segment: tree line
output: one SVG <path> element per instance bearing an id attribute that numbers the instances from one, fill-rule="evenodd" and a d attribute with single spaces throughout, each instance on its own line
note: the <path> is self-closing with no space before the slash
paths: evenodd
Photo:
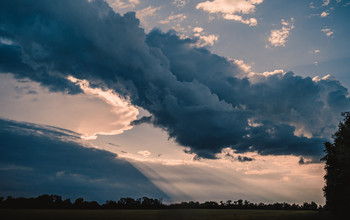
<path id="1" fill-rule="evenodd" d="M 326 200 L 326 204 L 325 207 L 326 209 L 338 214 L 345 214 L 349 215 L 350 201 L 350 112 L 343 113 L 344 118 L 343 122 L 339 123 L 337 132 L 333 136 L 333 143 L 327 142 L 325 144 L 325 156 L 320 160 L 325 161 L 325 166 L 326 174 L 324 177 L 326 183 L 323 189 Z"/>
<path id="2" fill-rule="evenodd" d="M 69 199 L 63 200 L 61 196 L 55 195 L 42 195 L 35 198 L 22 198 L 24 197 L 14 198 L 9 196 L 5 199 L 4 197 L 0 197 L 0 208 L 5 209 L 256 209 L 279 210 L 316 210 L 324 208 L 314 202 L 310 203 L 306 202 L 301 205 L 297 204 L 281 203 L 266 204 L 262 203 L 252 203 L 246 200 L 244 201 L 240 199 L 236 201 L 229 200 L 225 202 L 221 201 L 220 203 L 213 201 L 207 201 L 202 203 L 193 201 L 170 204 L 163 204 L 161 199 L 156 199 L 145 197 L 137 199 L 129 198 L 121 198 L 117 201 L 108 200 L 102 205 L 95 201 L 86 201 L 82 198 L 78 198 L 73 202 Z"/>

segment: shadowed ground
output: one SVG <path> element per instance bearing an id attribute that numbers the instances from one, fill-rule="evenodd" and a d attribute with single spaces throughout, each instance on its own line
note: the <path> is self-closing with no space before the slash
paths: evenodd
<path id="1" fill-rule="evenodd" d="M 170 220 L 180 220 L 191 219 L 195 220 L 204 219 L 212 220 L 223 219 L 228 219 L 243 220 L 247 219 L 252 220 L 261 220 L 265 219 L 274 220 L 281 219 L 285 220 L 294 219 L 302 220 L 304 219 L 311 220 L 336 219 L 328 213 L 313 211 L 297 211 L 275 210 L 230 210 L 196 209 L 152 210 L 21 210 L 7 210 L 0 210 L 0 215 L 3 220 L 35 219 L 42 220 L 47 219 L 54 220 L 62 219 L 66 220 L 73 219 L 131 219 L 138 219 L 151 220 L 155 219 Z"/>

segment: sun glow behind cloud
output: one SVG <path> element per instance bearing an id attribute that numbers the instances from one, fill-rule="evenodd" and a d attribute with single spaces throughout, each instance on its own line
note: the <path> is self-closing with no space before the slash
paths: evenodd
<path id="1" fill-rule="evenodd" d="M 129 100 L 126 100 L 117 94 L 113 91 L 109 89 L 104 91 L 100 88 L 92 88 L 87 80 L 80 80 L 70 76 L 67 79 L 79 85 L 86 95 L 90 96 L 94 96 L 99 98 L 103 100 L 107 103 L 112 106 L 112 112 L 116 115 L 118 115 L 118 118 L 110 124 L 115 128 L 111 128 L 114 130 L 106 131 L 101 131 L 91 134 L 91 132 L 84 132 L 82 138 L 87 139 L 93 139 L 97 138 L 96 134 L 113 135 L 119 134 L 126 130 L 132 129 L 131 122 L 136 120 L 139 113 L 138 109 L 132 105 Z"/>
<path id="2" fill-rule="evenodd" d="M 17 120 L 50 125 L 69 129 L 79 133 L 86 139 L 95 139 L 97 134 L 107 134 L 112 135 L 121 133 L 133 127 L 129 124 L 138 117 L 139 111 L 136 107 L 132 106 L 129 101 L 122 98 L 114 92 L 110 90 L 103 90 L 99 88 L 92 88 L 86 80 L 80 80 L 70 77 L 70 79 L 76 82 L 84 92 L 84 94 L 70 95 L 63 93 L 51 93 L 37 83 L 29 80 L 24 80 L 18 81 L 8 74 L 0 74 L 0 89 L 1 93 L 0 100 L 1 104 L 0 109 L 0 117 L 9 118 Z M 26 109 L 25 113 L 20 109 Z"/>
<path id="3" fill-rule="evenodd" d="M 158 187 L 169 195 L 172 201 L 197 200 L 201 201 L 212 200 L 216 201 L 243 198 L 255 202 L 283 202 L 300 203 L 311 200 L 323 205 L 322 187 L 323 183 L 322 178 L 324 174 L 323 165 L 319 163 L 305 164 L 299 164 L 300 158 L 296 156 L 262 156 L 255 152 L 240 154 L 231 149 L 227 148 L 217 155 L 217 159 L 199 159 L 193 154 L 184 152 L 185 148 L 175 144 L 172 140 L 168 140 L 166 133 L 157 128 L 152 128 L 148 125 L 140 125 L 117 136 L 102 136 L 91 142 L 98 145 L 100 149 L 108 150 L 129 161 L 145 175 Z M 139 135 L 140 130 L 149 130 L 145 134 Z M 243 158 L 254 158 L 244 162 Z M 114 147 L 111 142 L 120 144 Z M 151 139 L 156 135 L 158 139 Z M 130 137 L 139 137 L 131 140 Z"/>

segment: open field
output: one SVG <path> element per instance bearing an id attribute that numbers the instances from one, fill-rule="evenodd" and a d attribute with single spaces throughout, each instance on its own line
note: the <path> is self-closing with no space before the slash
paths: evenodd
<path id="1" fill-rule="evenodd" d="M 335 219 L 328 213 L 319 213 L 316 211 L 296 211 L 274 210 L 229 210 L 207 209 L 189 209 L 167 210 L 34 210 L 30 210 L 22 209 L 18 210 L 0 209 L 0 215 L 2 220 L 36 219 L 41 220 L 47 219 L 54 220 L 62 219 L 66 220 L 75 219 L 97 219 L 101 220 L 106 219 L 135 219 L 151 220 L 155 219 L 170 220 L 183 220 L 187 219 L 200 220 L 198 219 L 212 220 L 223 219 L 248 220 L 289 220 L 293 219 L 304 220 L 302 219 L 312 220 Z"/>

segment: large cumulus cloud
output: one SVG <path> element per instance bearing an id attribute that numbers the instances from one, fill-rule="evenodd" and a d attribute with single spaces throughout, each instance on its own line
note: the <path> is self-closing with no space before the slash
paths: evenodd
<path id="1" fill-rule="evenodd" d="M 173 32 L 165 33 L 155 30 L 146 35 L 140 27 L 134 13 L 128 13 L 122 16 L 114 12 L 105 2 L 80 0 L 74 1 L 15 1 L 0 2 L 0 33 L 2 41 L 0 48 L 0 71 L 13 73 L 20 77 L 28 77 L 43 84 L 55 91 L 79 92 L 76 86 L 65 78 L 71 75 L 79 79 L 86 79 L 95 85 L 113 89 L 122 95 L 130 97 L 133 104 L 143 107 L 151 113 L 152 117 L 145 120 L 167 131 L 169 136 L 201 157 L 213 158 L 222 148 L 231 147 L 239 152 L 256 151 L 262 154 L 289 154 L 309 156 L 316 156 L 322 154 L 322 144 L 335 128 L 341 111 L 345 111 L 349 106 L 347 89 L 338 82 L 331 79 L 314 80 L 297 76 L 292 73 L 278 74 L 264 77 L 257 83 L 251 83 L 248 78 L 240 78 L 242 71 L 239 66 L 203 48 L 195 48 L 196 39 L 181 39 Z"/>

